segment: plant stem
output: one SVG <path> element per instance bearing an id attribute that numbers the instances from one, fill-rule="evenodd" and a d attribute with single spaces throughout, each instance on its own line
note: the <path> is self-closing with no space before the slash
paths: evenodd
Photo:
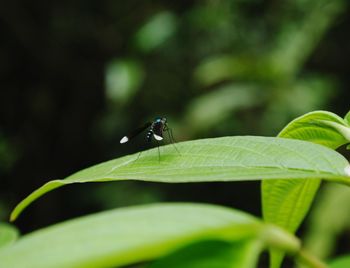
<path id="1" fill-rule="evenodd" d="M 313 255 L 308 252 L 304 250 L 300 250 L 297 256 L 297 260 L 298 259 L 304 264 L 309 267 L 316 268 L 326 268 L 328 267 L 327 264 L 326 264 Z"/>

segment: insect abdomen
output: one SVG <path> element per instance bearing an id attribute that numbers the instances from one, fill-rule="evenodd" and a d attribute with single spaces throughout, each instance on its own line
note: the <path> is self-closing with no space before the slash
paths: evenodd
<path id="1" fill-rule="evenodd" d="M 153 133 L 150 129 L 147 133 L 146 137 L 147 141 L 151 142 L 152 138 L 152 135 Z"/>

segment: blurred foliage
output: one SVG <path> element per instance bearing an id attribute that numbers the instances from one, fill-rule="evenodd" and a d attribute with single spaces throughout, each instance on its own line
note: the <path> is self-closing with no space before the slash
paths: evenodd
<path id="1" fill-rule="evenodd" d="M 106 86 L 106 97 L 111 100 L 115 102 L 115 104 L 126 102 L 134 96 L 141 83 L 143 79 L 143 70 L 139 63 L 135 61 L 128 59 L 130 60 L 114 60 L 107 66 L 106 71 L 106 76 L 105 80 Z"/>
<path id="2" fill-rule="evenodd" d="M 188 268 L 199 268 L 204 267 L 209 268 L 252 267 L 256 267 L 260 249 L 260 245 L 255 242 L 250 240 L 246 241 L 241 241 L 233 243 L 230 243 L 226 241 L 214 240 L 206 240 L 188 245 L 158 260 L 146 267 L 149 268 L 160 268 L 164 267 L 173 268 L 179 267 Z"/>
<path id="3" fill-rule="evenodd" d="M 332 260 L 329 262 L 330 266 L 328 267 L 333 268 L 345 268 L 349 266 L 350 264 L 350 259 L 349 255 L 344 255 Z"/>
<path id="4" fill-rule="evenodd" d="M 156 116 L 166 116 L 177 141 L 206 137 L 247 134 L 275 136 L 290 120 L 308 111 L 320 109 L 329 110 L 341 115 L 349 110 L 349 91 L 348 60 L 350 53 L 348 30 L 350 25 L 349 8 L 346 0 L 329 1 L 325 0 L 269 1 L 254 0 L 158 1 L 87 1 L 70 2 L 26 1 L 7 1 L 0 5 L 0 28 L 2 39 L 0 46 L 0 204 L 0 218 L 4 218 L 8 210 L 35 188 L 50 179 L 60 179 L 86 166 L 153 146 L 145 143 L 145 138 L 141 136 L 132 143 L 122 146 L 118 142 L 123 135 Z M 250 212 L 259 213 L 259 189 L 236 184 L 232 188 L 225 185 L 157 186 L 156 191 L 137 182 L 126 185 L 105 187 L 99 184 L 59 191 L 31 209 L 34 211 L 17 224 L 25 232 L 71 216 L 116 206 L 160 200 L 202 201 L 219 203 L 242 208 L 242 202 Z M 78 206 L 71 207 L 72 199 Z"/>
<path id="5" fill-rule="evenodd" d="M 7 172 L 10 170 L 17 159 L 17 151 L 14 147 L 11 143 L 9 143 L 11 142 L 1 135 L 1 131 L 0 134 L 0 164 L 1 162 L 0 171 L 0 176 L 2 172 L 3 173 Z"/>
<path id="6" fill-rule="evenodd" d="M 151 187 L 147 185 L 138 184 L 130 182 L 115 183 L 103 184 L 96 189 L 87 199 L 86 202 L 87 207 L 91 201 L 91 199 L 102 206 L 105 209 L 111 209 L 117 207 L 122 207 L 140 204 L 154 203 L 165 198 L 163 195 L 155 186 Z"/>
<path id="7" fill-rule="evenodd" d="M 308 229 L 305 234 L 305 247 L 311 252 L 322 259 L 327 259 L 334 253 L 339 245 L 337 242 L 341 236 L 342 232 L 346 231 L 345 237 L 344 241 L 348 241 L 349 237 L 348 233 L 350 229 L 350 190 L 346 187 L 342 187 L 336 184 L 327 184 L 322 190 L 320 195 L 315 203 L 315 207 L 310 216 L 309 219 Z"/>
<path id="8" fill-rule="evenodd" d="M 0 248 L 10 245 L 18 239 L 19 233 L 17 229 L 12 225 L 2 222 L 0 222 Z"/>
<path id="9" fill-rule="evenodd" d="M 163 45 L 163 43 L 167 41 L 174 33 L 176 29 L 176 19 L 175 15 L 170 12 L 164 11 L 166 12 L 160 12 L 151 17 L 137 32 L 135 35 L 135 44 L 137 48 L 141 51 L 145 52 L 149 52 Z"/>

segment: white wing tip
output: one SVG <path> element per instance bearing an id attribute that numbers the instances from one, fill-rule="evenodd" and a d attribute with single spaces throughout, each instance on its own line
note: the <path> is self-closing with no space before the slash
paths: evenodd
<path id="1" fill-rule="evenodd" d="M 124 136 L 120 141 L 121 144 L 125 143 L 129 141 L 129 138 L 126 136 Z"/>
<path id="2" fill-rule="evenodd" d="M 160 135 L 153 134 L 154 138 L 158 141 L 159 141 L 163 140 L 163 137 L 159 136 Z"/>

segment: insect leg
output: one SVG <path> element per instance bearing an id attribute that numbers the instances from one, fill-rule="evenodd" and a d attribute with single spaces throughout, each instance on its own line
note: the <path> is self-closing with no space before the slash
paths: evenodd
<path id="1" fill-rule="evenodd" d="M 160 147 L 159 149 L 160 145 L 158 139 L 157 141 L 158 155 L 158 159 L 160 164 Z"/>
<path id="2" fill-rule="evenodd" d="M 137 156 L 136 159 L 133 160 L 131 164 L 133 165 L 139 158 L 141 155 L 142 151 L 140 151 Z"/>
<path id="3" fill-rule="evenodd" d="M 169 134 L 168 135 L 170 141 L 174 147 L 175 149 L 179 154 L 180 155 L 181 155 L 180 151 L 178 149 L 175 144 L 176 142 L 173 136 L 173 133 L 171 128 L 167 127 L 166 127 L 165 131 Z"/>

